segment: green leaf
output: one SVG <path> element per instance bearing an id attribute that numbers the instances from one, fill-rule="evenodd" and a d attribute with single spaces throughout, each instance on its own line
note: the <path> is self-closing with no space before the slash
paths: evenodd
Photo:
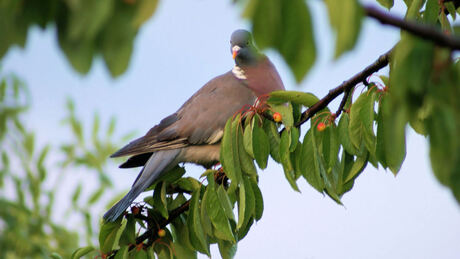
<path id="1" fill-rule="evenodd" d="M 441 27 L 442 31 L 446 32 L 450 34 L 454 33 L 453 32 L 453 30 L 449 20 L 444 12 L 441 12 L 439 15 L 439 20 L 441 24 Z"/>
<path id="2" fill-rule="evenodd" d="M 129 214 L 127 217 L 127 221 L 126 226 L 120 237 L 119 245 L 121 246 L 135 244 L 136 242 L 136 229 L 135 224 L 136 226 L 136 220 L 135 220 L 133 215 Z"/>
<path id="3" fill-rule="evenodd" d="M 425 11 L 423 16 L 423 20 L 428 23 L 435 24 L 437 21 L 438 15 L 440 11 L 440 7 L 441 7 L 438 1 L 436 0 L 428 0 L 425 6 Z"/>
<path id="4" fill-rule="evenodd" d="M 199 189 L 201 186 L 200 182 L 198 181 L 194 178 L 190 177 L 185 177 L 187 178 L 182 178 L 175 182 L 175 184 L 176 184 L 181 188 L 188 191 L 192 191 L 192 192 Z"/>
<path id="5" fill-rule="evenodd" d="M 252 123 L 248 123 L 245 128 L 243 135 L 243 142 L 245 151 L 253 158 L 254 158 L 253 148 L 252 139 L 253 125 Z"/>
<path id="6" fill-rule="evenodd" d="M 377 144 L 376 155 L 381 164 L 385 167 L 389 167 L 392 172 L 396 175 L 400 168 L 405 158 L 406 152 L 405 127 L 407 122 L 407 118 L 405 109 L 394 104 L 391 99 L 390 95 L 382 97 L 379 108 L 377 132 Z"/>
<path id="7" fill-rule="evenodd" d="M 217 238 L 229 241 L 235 243 L 236 241 L 231 228 L 229 221 L 219 200 L 215 189 L 208 185 L 208 193 L 205 206 L 206 206 L 207 215 L 208 215 L 214 228 L 214 234 Z M 214 181 L 213 176 L 208 175 L 208 183 Z"/>
<path id="8" fill-rule="evenodd" d="M 297 91 L 288 91 L 282 90 L 284 91 L 277 91 L 271 92 L 268 101 L 269 104 L 273 104 L 277 105 L 289 102 L 302 105 L 306 107 L 310 107 L 317 103 L 320 99 L 314 95 L 315 94 L 305 92 Z"/>
<path id="9" fill-rule="evenodd" d="M 134 254 L 134 259 L 149 259 L 147 255 L 147 252 L 145 250 L 141 249 L 139 250 L 135 249 L 131 252 L 133 256 Z M 172 259 L 172 257 L 168 257 L 170 256 L 164 258 L 170 258 Z"/>
<path id="10" fill-rule="evenodd" d="M 388 9 L 389 10 L 393 7 L 394 3 L 394 0 L 377 0 L 380 4 L 381 5 Z"/>
<path id="11" fill-rule="evenodd" d="M 80 182 L 79 184 L 75 190 L 72 196 L 72 204 L 75 206 L 77 206 L 77 203 L 81 193 L 82 188 L 82 184 Z"/>
<path id="12" fill-rule="evenodd" d="M 121 2 L 117 2 L 115 10 L 113 14 L 102 32 L 100 46 L 103 58 L 107 66 L 112 77 L 116 77 L 122 74 L 127 69 L 133 49 L 133 42 L 137 32 L 137 27 L 132 24 L 137 11 L 135 5 L 128 5 L 120 1 Z"/>
<path id="13" fill-rule="evenodd" d="M 123 231 L 125 227 L 127 222 L 126 220 L 122 220 L 122 216 L 119 219 L 113 222 L 104 222 L 101 227 L 100 230 L 99 237 L 99 241 L 101 253 L 106 254 L 110 252 L 116 247 L 118 246 L 118 242 L 121 234 Z"/>
<path id="14" fill-rule="evenodd" d="M 185 168 L 178 165 L 176 165 L 176 166 L 169 170 L 163 173 L 155 182 L 156 183 L 163 182 L 167 185 L 168 184 L 173 183 L 179 180 L 186 173 Z"/>
<path id="15" fill-rule="evenodd" d="M 95 249 L 95 248 L 91 246 L 86 246 L 88 247 L 83 247 L 79 248 L 72 253 L 71 258 L 72 259 L 77 259 L 82 257 L 96 250 Z"/>
<path id="16" fill-rule="evenodd" d="M 39 155 L 39 157 L 37 161 L 37 166 L 41 167 L 42 166 L 43 166 L 45 160 L 50 149 L 50 145 L 46 145 L 41 151 Z"/>
<path id="17" fill-rule="evenodd" d="M 252 16 L 252 29 L 255 41 L 260 48 L 263 49 L 270 47 L 275 46 L 278 40 L 277 38 L 279 33 L 282 29 L 282 15 L 280 11 L 282 7 L 282 2 L 279 0 L 251 0 L 256 2 L 254 10 Z"/>
<path id="18" fill-rule="evenodd" d="M 247 174 L 253 176 L 257 177 L 257 171 L 255 167 L 253 158 L 246 152 L 244 143 L 242 130 L 240 126 L 238 125 L 235 130 L 237 131 L 236 134 L 238 142 L 237 145 L 239 157 L 239 159 L 242 171 Z"/>
<path id="19" fill-rule="evenodd" d="M 457 157 L 457 161 L 453 171 L 451 175 L 450 183 L 450 187 L 458 203 L 459 202 L 460 204 L 460 169 L 459 171 L 460 165 L 460 152 L 458 152 Z"/>
<path id="20" fill-rule="evenodd" d="M 139 0 L 137 4 L 137 12 L 134 18 L 133 23 L 134 27 L 139 27 L 151 17 L 154 13 L 157 8 L 159 0 Z"/>
<path id="21" fill-rule="evenodd" d="M 264 207 L 263 198 L 262 194 L 259 188 L 257 183 L 255 181 L 251 181 L 252 187 L 253 193 L 254 191 L 255 205 L 255 215 L 254 213 L 255 219 L 256 221 L 260 220 L 263 214 Z"/>
<path id="22" fill-rule="evenodd" d="M 267 168 L 268 156 L 270 152 L 270 142 L 265 132 L 258 124 L 257 115 L 255 118 L 254 116 L 253 127 L 253 146 L 254 156 L 259 168 L 263 169 Z"/>
<path id="23" fill-rule="evenodd" d="M 232 118 L 230 118 L 227 122 L 224 129 L 224 133 L 222 141 L 222 145 L 220 151 L 220 158 L 222 166 L 226 174 L 231 181 L 237 183 L 239 182 L 241 174 L 240 162 L 239 161 L 237 141 L 233 133 Z"/>
<path id="24" fill-rule="evenodd" d="M 29 133 L 25 135 L 24 146 L 27 152 L 27 155 L 31 158 L 34 152 L 35 146 L 35 137 L 33 133 Z"/>
<path id="25" fill-rule="evenodd" d="M 449 2 L 444 2 L 444 4 L 449 13 L 452 17 L 455 22 L 456 16 L 456 9 L 455 5 L 453 1 Z M 439 5 L 438 6 L 439 8 Z"/>
<path id="26" fill-rule="evenodd" d="M 290 130 L 284 130 L 281 135 L 280 144 L 280 156 L 283 158 L 288 156 L 285 154 L 289 154 L 289 150 L 292 138 L 291 137 Z"/>
<path id="27" fill-rule="evenodd" d="M 255 211 L 255 199 L 253 190 L 250 181 L 247 177 L 243 177 L 243 185 L 241 185 L 239 189 L 238 210 L 238 220 L 237 229 L 240 233 L 242 230 L 246 230 L 247 224 L 252 224 L 253 218 Z M 239 235 L 239 241 L 243 236 Z"/>
<path id="28" fill-rule="evenodd" d="M 299 143 L 300 132 L 298 128 L 296 127 L 292 127 L 290 131 L 291 134 L 290 135 L 291 139 L 289 148 L 289 152 L 294 152 L 296 148 L 298 143 Z"/>
<path id="29" fill-rule="evenodd" d="M 166 185 L 164 182 L 160 182 L 156 185 L 153 196 L 153 200 L 154 208 L 158 210 L 158 211 L 163 217 L 167 219 L 169 216 L 167 208 L 166 193 Z"/>
<path id="30" fill-rule="evenodd" d="M 107 128 L 107 133 L 106 133 L 108 137 L 109 137 L 113 136 L 114 130 L 115 132 L 116 122 L 116 118 L 114 117 L 112 117 L 109 122 L 108 129 Z"/>
<path id="31" fill-rule="evenodd" d="M 235 243 L 234 245 L 233 243 L 222 240 L 220 240 L 219 239 L 218 244 L 219 251 L 222 257 L 222 259 L 231 259 L 235 256 L 237 248 L 237 244 Z"/>
<path id="32" fill-rule="evenodd" d="M 423 97 L 429 87 L 430 77 L 432 74 L 433 68 L 434 44 L 431 42 L 419 39 L 407 33 L 402 33 L 400 42 L 398 44 L 393 54 L 392 67 L 390 70 L 390 86 L 398 86 L 391 89 L 391 94 L 393 97 L 396 105 L 403 105 L 407 107 L 409 112 L 410 111 L 418 109 L 424 101 Z"/>
<path id="33" fill-rule="evenodd" d="M 339 175 L 338 173 L 337 184 L 337 194 L 341 196 L 342 195 L 346 192 L 348 192 L 353 187 L 354 181 L 345 182 L 346 178 L 350 173 L 351 170 L 354 164 L 354 156 L 350 154 L 343 150 L 342 154 L 342 158 L 340 162 Z"/>
<path id="34" fill-rule="evenodd" d="M 296 191 L 300 192 L 300 191 L 297 185 L 295 175 L 294 168 L 292 164 L 290 153 L 289 149 L 291 141 L 291 135 L 289 130 L 284 130 L 281 136 L 280 149 L 281 164 L 282 163 L 285 176 L 292 188 Z"/>
<path id="35" fill-rule="evenodd" d="M 357 157 L 353 164 L 352 168 L 350 170 L 347 175 L 344 175 L 345 183 L 349 182 L 350 181 L 355 178 L 363 171 L 367 164 L 369 154 L 367 152 L 366 156 L 363 156 Z"/>
<path id="36" fill-rule="evenodd" d="M 289 66 L 294 75 L 297 83 L 301 82 L 313 65 L 316 59 L 316 49 L 313 32 L 312 18 L 308 6 L 304 0 L 292 0 L 288 1 L 280 0 L 282 5 L 281 13 L 282 13 L 280 37 L 277 40 L 276 48 Z"/>
<path id="37" fill-rule="evenodd" d="M 92 193 L 88 201 L 88 205 L 91 205 L 98 201 L 102 195 L 105 191 L 105 187 L 103 186 L 102 186 L 96 190 L 96 191 Z"/>
<path id="38" fill-rule="evenodd" d="M 361 27 L 361 22 L 363 15 L 363 11 L 360 5 L 357 0 L 344 0 L 340 1 L 330 0 L 325 0 L 328 10 L 330 23 L 337 35 L 336 37 L 335 58 L 337 58 L 347 51 L 353 49 L 357 41 Z"/>
<path id="39" fill-rule="evenodd" d="M 305 76 L 315 61 L 316 55 L 316 49 L 313 35 L 313 31 L 310 12 L 308 7 L 304 1 L 298 0 L 285 1 L 281 0 L 267 0 L 261 1 L 252 0 L 248 4 L 244 15 L 252 17 L 252 30 L 258 46 L 262 49 L 272 47 L 278 50 L 292 71 L 297 82 L 300 82 Z"/>
<path id="40" fill-rule="evenodd" d="M 357 151 L 351 141 L 349 131 L 349 114 L 347 113 L 342 113 L 338 126 L 338 131 L 339 139 L 340 143 L 346 151 L 350 154 L 357 154 Z"/>
<path id="41" fill-rule="evenodd" d="M 428 124 L 428 128 L 430 148 L 430 153 L 431 165 L 434 173 L 437 178 L 443 185 L 450 186 L 450 181 L 452 173 L 459 168 L 455 168 L 460 151 L 459 146 L 460 139 L 458 134 L 459 130 L 456 125 L 455 115 L 454 111 L 445 106 L 438 105 L 438 106 L 434 108 L 433 114 L 429 119 Z"/>
<path id="42" fill-rule="evenodd" d="M 321 170 L 324 170 L 323 165 L 318 157 L 319 153 L 317 149 L 316 143 L 314 135 L 314 129 L 311 129 L 305 134 L 302 146 L 302 150 L 301 154 L 302 160 L 301 159 L 300 164 L 302 171 L 304 177 L 310 185 L 320 192 L 322 192 L 325 186 L 323 181 L 321 177 Z"/>
<path id="43" fill-rule="evenodd" d="M 114 2 L 110 0 L 93 1 L 91 0 L 83 0 L 78 2 L 78 4 L 73 5 L 73 7 L 68 18 L 67 33 L 67 38 L 77 43 L 77 42 L 86 41 L 90 42 L 95 38 L 109 18 L 113 11 L 114 7 Z"/>
<path id="44" fill-rule="evenodd" d="M 168 198 L 168 211 L 174 210 L 175 209 L 183 205 L 187 200 L 184 195 L 183 193 L 178 193 L 176 197 L 171 201 L 171 197 L 169 200 Z M 191 191 L 192 192 L 196 190 Z"/>
<path id="45" fill-rule="evenodd" d="M 185 258 L 183 259 L 190 258 L 197 258 L 197 253 L 191 244 L 190 237 L 190 232 L 188 226 L 185 221 L 184 216 L 180 216 L 171 222 L 171 229 L 174 242 L 173 245 L 173 249 L 175 252 L 177 258 L 180 259 Z"/>
<path id="46" fill-rule="evenodd" d="M 123 246 L 118 250 L 117 254 L 116 254 L 114 259 L 127 259 L 129 258 L 128 254 L 129 250 L 129 247 L 127 246 Z"/>
<path id="47" fill-rule="evenodd" d="M 194 248 L 201 252 L 207 254 L 209 257 L 210 255 L 208 242 L 206 240 L 205 236 L 201 222 L 200 213 L 200 206 L 199 202 L 200 194 L 200 190 L 196 190 L 193 194 L 190 203 L 189 214 L 187 220 L 187 224 L 189 229 L 190 241 Z"/>
<path id="48" fill-rule="evenodd" d="M 200 217 L 202 225 L 203 230 L 205 234 L 209 236 L 213 236 L 212 224 L 206 210 L 206 204 L 208 203 L 207 199 L 209 191 L 212 188 L 207 187 L 205 191 L 201 201 L 201 206 Z"/>
<path id="49" fill-rule="evenodd" d="M 239 229 L 243 226 L 245 219 L 246 213 L 246 209 L 250 210 L 249 209 L 251 208 L 246 208 L 247 203 L 246 200 L 246 191 L 247 191 L 245 186 L 244 183 L 240 186 L 239 190 L 239 194 L 237 202 L 238 206 L 238 220 L 237 229 Z"/>
<path id="50" fill-rule="evenodd" d="M 227 193 L 223 187 L 221 186 L 223 185 L 219 185 L 217 188 L 217 195 L 222 206 L 226 216 L 228 219 L 235 220 L 233 212 L 232 204 L 229 198 Z"/>
<path id="51" fill-rule="evenodd" d="M 50 254 L 50 258 L 55 259 L 62 259 L 62 256 L 59 254 L 55 252 L 54 252 Z"/>
<path id="52" fill-rule="evenodd" d="M 269 120 L 264 120 L 264 124 L 263 127 L 266 133 L 269 140 L 270 150 L 270 154 L 273 159 L 277 162 L 280 163 L 281 160 L 280 155 L 279 149 L 280 143 L 280 136 L 278 130 L 278 129 L 275 123 Z"/>
<path id="53" fill-rule="evenodd" d="M 82 74 L 88 73 L 91 67 L 95 50 L 94 42 L 90 41 L 73 41 L 67 38 L 61 28 L 57 23 L 59 45 L 66 56 L 68 60 L 74 69 L 78 72 Z"/>
<path id="54" fill-rule="evenodd" d="M 92 132 L 91 136 L 93 143 L 97 143 L 98 142 L 98 138 L 97 134 L 99 133 L 100 123 L 100 118 L 97 112 L 94 116 L 93 123 Z"/>
<path id="55" fill-rule="evenodd" d="M 367 149 L 371 153 L 375 153 L 376 138 L 373 130 L 374 116 L 374 92 L 366 91 L 359 96 L 355 103 L 351 106 L 350 113 L 350 120 L 349 127 L 350 139 L 354 147 L 359 150 L 363 141 Z"/>
<path id="56" fill-rule="evenodd" d="M 338 136 L 338 131 L 337 126 L 333 123 L 327 127 L 326 128 L 323 132 L 320 132 L 323 134 L 322 143 L 321 142 L 323 156 L 327 166 L 329 170 L 333 168 L 335 166 L 338 159 L 338 155 L 340 146 Z"/>

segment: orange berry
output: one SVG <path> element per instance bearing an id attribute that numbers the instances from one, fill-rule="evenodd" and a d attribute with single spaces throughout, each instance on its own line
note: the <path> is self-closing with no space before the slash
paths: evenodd
<path id="1" fill-rule="evenodd" d="M 274 121 L 278 123 L 282 121 L 282 115 L 280 113 L 276 112 L 273 114 L 273 117 Z"/>
<path id="2" fill-rule="evenodd" d="M 158 229 L 158 236 L 160 237 L 164 237 L 166 235 L 166 231 L 164 229 L 160 229 L 159 231 Z"/>
<path id="3" fill-rule="evenodd" d="M 320 122 L 319 124 L 318 122 L 317 129 L 317 130 L 321 132 L 321 131 L 325 130 L 326 126 L 326 124 L 322 122 Z"/>

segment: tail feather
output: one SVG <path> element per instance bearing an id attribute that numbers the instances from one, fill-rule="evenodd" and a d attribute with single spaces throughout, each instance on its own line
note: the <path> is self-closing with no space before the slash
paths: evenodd
<path id="1" fill-rule="evenodd" d="M 153 153 L 139 174 L 134 183 L 130 191 L 118 202 L 110 209 L 105 213 L 103 217 L 105 221 L 113 222 L 128 208 L 135 199 L 157 179 L 163 172 L 168 170 L 175 165 L 176 158 L 180 151 L 180 149 L 176 149 L 172 150 L 168 150 L 160 151 Z"/>

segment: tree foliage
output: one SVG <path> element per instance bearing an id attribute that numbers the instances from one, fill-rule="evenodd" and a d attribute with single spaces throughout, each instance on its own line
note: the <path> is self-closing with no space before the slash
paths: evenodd
<path id="1" fill-rule="evenodd" d="M 238 242 L 247 235 L 253 223 L 261 219 L 264 207 L 262 194 L 258 186 L 258 168 L 265 169 L 269 158 L 281 164 L 286 178 L 293 190 L 299 191 L 298 180 L 303 179 L 319 192 L 324 193 L 340 205 L 344 194 L 352 189 L 355 180 L 368 165 L 388 169 L 396 175 L 400 169 L 406 154 L 406 132 L 409 127 L 428 138 L 433 171 L 439 182 L 451 189 L 456 199 L 460 201 L 460 102 L 460 63 L 454 50 L 460 50 L 457 28 L 452 25 L 458 11 L 455 1 L 419 0 L 406 0 L 407 10 L 405 17 L 398 20 L 384 12 L 379 13 L 380 21 L 403 28 L 400 40 L 394 48 L 368 67 L 320 99 L 313 94 L 295 91 L 274 92 L 266 99 L 259 100 L 254 107 L 228 120 L 225 127 L 220 156 L 222 168 L 206 170 L 199 179 L 184 177 L 185 169 L 179 166 L 166 173 L 152 185 L 153 195 L 136 204 L 117 221 L 102 224 L 99 231 L 99 250 L 92 245 L 78 249 L 72 254 L 73 259 L 92 253 L 97 253 L 106 258 L 196 258 L 198 253 L 210 255 L 210 244 L 217 244 L 222 258 L 231 258 L 235 255 Z M 95 4 L 91 1 L 47 1 L 49 6 L 31 12 L 30 2 L 6 1 L 0 12 L 9 26 L 19 28 L 13 32 L 9 27 L 0 28 L 9 36 L 0 41 L 0 54 L 4 54 L 12 44 L 24 44 L 28 26 L 36 23 L 42 27 L 55 22 L 61 47 L 76 70 L 84 73 L 88 71 L 94 55 L 100 52 L 113 76 L 126 70 L 132 48 L 132 42 L 140 25 L 153 13 L 157 1 L 101 1 Z M 240 1 L 243 6 L 243 16 L 250 21 L 257 45 L 263 49 L 272 48 L 281 54 L 298 82 L 303 80 L 315 61 L 316 51 L 311 14 L 307 0 L 248 0 Z M 355 0 L 333 1 L 325 0 L 331 27 L 336 34 L 335 51 L 336 58 L 353 49 L 359 36 L 362 21 L 366 16 L 373 17 L 369 9 Z M 113 146 L 105 146 L 93 140 L 96 151 L 92 152 L 84 148 L 82 130 L 69 104 L 70 114 L 68 120 L 78 141 L 62 148 L 69 158 L 68 163 L 82 163 L 100 173 L 101 190 L 96 190 L 86 204 L 91 205 L 110 184 L 101 166 Z M 18 155 L 33 154 L 28 134 L 24 134 L 24 151 Z M 328 104 L 342 94 L 342 100 L 336 112 L 331 111 Z M 371 76 L 386 65 L 390 67 L 388 76 Z M 384 8 L 391 9 L 394 1 L 377 0 Z M 82 157 L 74 156 L 76 146 L 84 151 Z M 95 117 L 93 132 L 98 132 L 99 121 Z M 29 12 L 27 18 L 18 23 L 18 17 Z M 435 35 L 446 37 L 450 43 L 446 44 Z M 281 122 L 272 118 L 275 113 L 280 114 Z M 79 192 L 78 188 L 73 199 L 78 200 Z M 25 206 L 21 214 L 30 209 Z"/>
<path id="2" fill-rule="evenodd" d="M 0 140 L 1 152 L 0 175 L 0 222 L 2 229 L 0 236 L 0 258 L 60 258 L 70 258 L 76 247 L 80 245 L 82 240 L 89 244 L 93 243 L 98 234 L 94 230 L 99 220 L 92 216 L 96 208 L 107 202 L 100 198 L 113 186 L 106 172 L 107 158 L 117 147 L 112 141 L 116 120 L 111 120 L 104 132 L 104 139 L 101 135 L 99 116 L 95 115 L 90 137 L 85 138 L 82 123 L 77 117 L 73 102 L 69 100 L 67 106 L 68 114 L 62 123 L 72 132 L 73 139 L 56 147 L 51 144 L 39 146 L 33 133 L 25 122 L 24 117 L 30 106 L 30 98 L 28 88 L 17 76 L 9 74 L 0 74 Z M 88 187 L 83 179 L 79 179 L 73 190 L 68 190 L 68 177 L 76 172 L 82 167 L 86 173 L 84 177 L 95 178 L 95 187 Z M 69 225 L 63 220 L 79 221 L 79 227 L 85 231 L 77 232 L 76 228 L 68 229 Z M 68 204 L 61 204 L 58 197 L 64 190 Z M 66 210 L 64 216 L 58 213 L 58 207 Z M 60 157 L 60 161 L 52 161 L 51 156 Z M 89 195 L 81 195 L 85 192 Z"/>
<path id="3" fill-rule="evenodd" d="M 94 57 L 101 54 L 113 78 L 126 71 L 131 57 L 134 39 L 140 27 L 154 12 L 159 0 L 126 0 L 120 1 L 103 0 L 99 1 L 85 0 L 69 1 L 57 0 L 36 1 L 14 0 L 3 0 L 0 4 L 0 31 L 3 35 L 0 39 L 0 58 L 4 56 L 10 47 L 14 45 L 25 46 L 29 27 L 38 26 L 43 29 L 50 25 L 55 26 L 60 46 L 73 68 L 80 73 L 85 74 L 90 70 Z"/>

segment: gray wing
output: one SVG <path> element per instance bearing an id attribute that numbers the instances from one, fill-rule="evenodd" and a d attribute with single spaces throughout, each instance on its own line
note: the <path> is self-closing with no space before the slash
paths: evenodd
<path id="1" fill-rule="evenodd" d="M 222 137 L 223 130 L 227 119 L 246 105 L 252 105 L 256 97 L 254 94 L 243 82 L 237 79 L 230 71 L 213 79 L 206 84 L 182 105 L 177 112 L 165 118 L 157 125 L 148 131 L 146 135 L 131 142 L 127 145 L 113 154 L 111 157 L 129 156 L 133 166 L 142 166 L 148 158 L 152 152 L 181 148 L 191 145 L 211 144 L 219 142 Z"/>

